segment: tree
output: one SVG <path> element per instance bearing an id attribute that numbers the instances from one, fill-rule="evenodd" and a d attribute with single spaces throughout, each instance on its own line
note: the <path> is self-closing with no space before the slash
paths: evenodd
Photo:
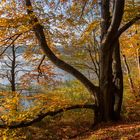
<path id="1" fill-rule="evenodd" d="M 1 66 L 2 68 L 0 70 L 0 78 L 4 80 L 9 80 L 6 82 L 9 82 L 11 88 L 9 89 L 13 92 L 22 92 L 22 90 L 27 90 L 35 85 L 41 85 L 45 84 L 46 85 L 51 86 L 56 83 L 54 79 L 55 75 L 53 71 L 53 66 L 48 65 L 48 61 L 45 60 L 45 58 L 44 56 L 42 60 L 40 60 L 41 56 L 37 58 L 32 56 L 30 59 L 30 60 L 26 58 L 26 54 L 28 55 L 26 51 L 25 52 L 26 47 L 24 47 L 18 46 L 14 44 L 10 46 L 9 47 L 4 53 L 1 54 L 3 55 L 1 59 Z M 32 64 L 28 61 L 34 61 L 35 64 Z M 3 48 L 2 51 L 3 53 Z"/>
<path id="2" fill-rule="evenodd" d="M 120 110 L 122 98 L 122 94 L 121 92 L 120 98 L 119 96 L 120 100 L 117 109 L 115 113 L 114 106 L 115 104 L 114 99 L 116 95 L 114 92 L 115 92 L 114 87 L 113 74 L 112 65 L 112 61 L 113 51 L 115 52 L 114 55 L 117 54 L 116 58 L 117 59 L 120 59 L 119 54 L 116 53 L 118 52 L 113 50 L 119 48 L 119 43 L 117 43 L 120 35 L 127 29 L 135 22 L 140 18 L 139 16 L 134 19 L 133 19 L 128 23 L 122 27 L 120 29 L 120 23 L 121 25 L 122 18 L 124 11 L 124 1 L 117 0 L 113 2 L 114 7 L 113 12 L 112 18 L 111 19 L 110 12 L 110 1 L 108 0 L 103 0 L 101 3 L 101 16 L 103 20 L 101 24 L 101 35 L 100 56 L 100 72 L 99 87 L 97 87 L 92 83 L 82 74 L 74 68 L 68 64 L 57 57 L 55 55 L 51 50 L 47 44 L 46 40 L 45 39 L 45 35 L 43 30 L 43 26 L 39 24 L 37 18 L 35 17 L 30 16 L 31 18 L 31 22 L 34 23 L 38 23 L 33 29 L 44 52 L 50 60 L 60 68 L 70 73 L 83 83 L 88 90 L 93 94 L 97 100 L 98 107 L 99 107 L 98 111 L 100 115 L 99 114 L 98 118 L 101 117 L 100 121 L 101 120 L 108 121 L 113 119 L 117 117 L 115 116 L 118 115 L 117 120 L 120 115 Z M 120 76 L 114 78 L 117 79 L 118 77 L 121 82 L 120 84 L 122 84 L 122 71 L 120 66 L 119 69 L 117 68 L 115 69 L 119 71 Z M 30 1 L 26 0 L 26 6 L 28 7 L 32 7 Z M 27 9 L 28 14 L 31 15 L 33 14 L 33 10 Z M 116 59 L 117 66 L 118 65 L 120 65 L 120 60 L 118 63 Z M 120 88 L 124 87 L 121 85 L 116 85 Z M 116 113 L 118 114 L 113 114 Z"/>
<path id="3" fill-rule="evenodd" d="M 45 32 L 44 26 L 41 24 L 35 13 L 30 0 L 25 0 L 26 5 L 27 9 L 27 13 L 30 19 L 30 23 L 41 47 L 41 48 L 46 56 L 58 67 L 71 74 L 81 82 L 87 88 L 90 93 L 94 95 L 95 99 L 95 102 L 97 109 L 95 109 L 95 113 L 96 121 L 98 122 L 103 121 L 108 122 L 106 121 L 116 120 L 120 119 L 120 114 L 122 102 L 123 92 L 123 78 L 121 66 L 120 52 L 120 48 L 119 39 L 120 35 L 132 25 L 140 19 L 140 15 L 138 15 L 125 24 L 121 27 L 122 18 L 124 12 L 125 0 L 113 0 L 115 1 L 107 0 L 102 0 L 101 3 L 101 39 L 99 50 L 99 67 L 100 71 L 99 80 L 99 86 L 95 86 L 90 80 L 79 71 L 72 66 L 66 62 L 60 59 L 52 50 L 49 38 L 49 34 Z M 32 121 L 27 123 L 26 124 L 25 122 L 26 126 L 32 124 L 36 119 Z M 47 114 L 44 114 L 40 116 L 42 117 L 38 117 L 37 120 L 41 119 Z M 20 126 L 24 125 L 24 121 L 20 124 L 14 127 L 16 127 Z M 55 111 L 54 114 L 58 112 L 60 111 Z M 114 66 L 112 69 L 113 63 L 114 61 Z M 112 4 L 113 6 L 110 5 Z"/>
<path id="4" fill-rule="evenodd" d="M 16 84 L 17 78 L 17 74 L 18 74 L 17 72 L 19 71 L 16 70 L 18 65 L 19 66 L 21 64 L 17 63 L 17 58 L 19 57 L 19 53 L 17 56 L 16 51 L 18 47 L 17 48 L 14 44 L 10 46 L 8 50 L 8 51 L 12 51 L 11 52 L 12 55 L 8 54 L 11 53 L 9 52 L 10 53 L 6 52 L 5 57 L 9 58 L 7 59 L 9 60 L 4 60 L 4 62 L 2 62 L 2 66 L 3 68 L 1 70 L 1 78 L 3 79 L 7 78 L 7 79 L 9 82 L 11 87 L 11 91 L 14 92 L 16 91 L 16 87 L 17 83 Z"/>
<path id="5" fill-rule="evenodd" d="M 137 98 L 135 99 L 139 98 L 139 75 L 138 77 L 139 73 L 139 23 L 138 23 L 134 25 L 127 31 L 125 33 L 123 36 L 122 38 L 121 36 L 120 42 L 122 47 L 121 51 L 124 64 L 126 70 L 124 74 L 126 73 L 128 75 L 126 75 L 129 82 L 131 92 L 130 90 L 130 92 Z"/>

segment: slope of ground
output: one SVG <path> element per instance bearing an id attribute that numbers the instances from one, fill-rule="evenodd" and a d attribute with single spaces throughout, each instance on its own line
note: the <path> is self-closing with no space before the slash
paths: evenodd
<path id="1" fill-rule="evenodd" d="M 6 129 L 2 129 L 0 132 L 0 140 L 140 140 L 140 100 L 136 100 L 133 98 L 129 98 L 126 100 L 124 100 L 124 103 L 122 111 L 122 120 L 118 122 L 114 123 L 112 122 L 106 123 L 102 123 L 93 128 L 92 127 L 94 123 L 93 121 L 93 117 L 94 115 L 93 110 L 89 109 L 77 109 L 69 111 L 66 111 L 54 117 L 50 117 L 48 116 L 40 122 L 37 123 L 31 126 L 26 128 L 10 130 Z"/>

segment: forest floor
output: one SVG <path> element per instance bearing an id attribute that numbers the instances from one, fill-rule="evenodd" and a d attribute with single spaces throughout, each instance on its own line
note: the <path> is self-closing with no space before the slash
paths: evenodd
<path id="1" fill-rule="evenodd" d="M 122 120 L 116 123 L 112 122 L 105 123 L 101 123 L 95 127 L 92 127 L 94 123 L 94 115 L 93 110 L 89 109 L 76 109 L 68 111 L 66 111 L 54 117 L 46 116 L 48 117 L 44 118 L 41 122 L 36 123 L 33 125 L 25 128 L 9 130 L 8 129 L 0 131 L 0 140 L 140 140 L 140 99 L 139 101 L 129 97 L 128 99 L 124 100 L 122 110 Z"/>
<path id="2" fill-rule="evenodd" d="M 96 130 L 91 130 L 85 133 L 81 136 L 78 137 L 72 140 L 140 140 L 140 100 L 135 101 L 134 99 L 130 99 L 132 100 L 127 100 L 127 102 L 125 104 L 125 108 L 123 110 L 122 116 L 122 120 L 118 122 L 115 123 L 111 122 L 106 124 L 104 123 L 98 125 L 95 129 Z"/>
<path id="3" fill-rule="evenodd" d="M 29 129 L 33 132 L 32 134 L 32 138 L 30 139 L 39 140 L 140 140 L 140 121 L 132 122 L 125 122 L 121 121 L 123 122 L 113 123 L 101 124 L 96 127 L 96 129 L 89 129 L 89 127 L 88 125 L 81 127 L 74 126 L 69 124 L 65 125 L 64 124 L 60 126 L 59 125 L 51 127 L 51 132 L 47 130 L 45 132 L 43 129 L 32 127 L 32 129 Z"/>
<path id="4" fill-rule="evenodd" d="M 69 111 L 54 118 L 48 121 L 48 124 L 46 118 L 45 123 L 38 123 L 36 126 L 38 127 L 29 127 L 29 129 L 32 134 L 32 138 L 28 138 L 28 139 L 41 140 L 140 140 L 140 101 L 129 100 L 126 105 L 122 112 L 123 116 L 121 121 L 115 123 L 113 122 L 106 123 L 102 123 L 93 128 L 92 127 L 93 122 L 92 117 L 93 119 L 93 113 L 88 110 L 84 110 L 84 111 L 80 110 L 74 111 Z"/>
<path id="5" fill-rule="evenodd" d="M 126 123 L 122 122 L 116 123 L 100 124 L 97 129 L 98 130 L 91 130 L 87 132 L 81 136 L 78 137 L 72 140 L 140 140 L 140 121 L 136 121 L 138 122 L 128 122 L 130 123 L 124 122 Z"/>

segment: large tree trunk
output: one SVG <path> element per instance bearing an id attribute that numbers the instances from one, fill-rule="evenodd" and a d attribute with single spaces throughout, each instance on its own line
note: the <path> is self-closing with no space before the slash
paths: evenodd
<path id="1" fill-rule="evenodd" d="M 93 100 L 94 100 L 97 107 L 99 106 L 99 99 L 100 101 L 99 95 L 100 97 L 99 91 L 99 87 L 95 86 L 89 79 L 76 69 L 72 66 L 64 61 L 57 57 L 49 47 L 47 40 L 46 42 L 45 34 L 43 28 L 44 27 L 40 24 L 39 23 L 38 19 L 34 16 L 33 18 L 32 14 L 33 16 L 33 9 L 31 8 L 27 8 L 27 12 L 28 14 L 31 18 L 32 19 L 30 21 L 33 26 L 34 24 L 33 29 L 38 40 L 42 50 L 43 50 L 44 53 L 51 61 L 53 63 L 59 68 L 71 74 L 81 82 L 94 97 Z M 99 115 L 97 109 L 95 111 L 95 121 L 96 123 L 99 119 L 98 118 Z M 26 0 L 26 6 L 28 7 L 32 7 L 30 0 Z"/>
<path id="2" fill-rule="evenodd" d="M 113 90 L 114 97 L 114 116 L 113 116 L 115 120 L 119 120 L 120 118 L 121 109 L 123 96 L 123 76 L 121 64 L 120 49 L 120 45 L 118 40 L 114 46 L 115 47 L 113 53 L 113 75 L 114 91 Z"/>
<path id="3" fill-rule="evenodd" d="M 112 120 L 113 104 L 113 96 L 112 92 L 113 88 L 112 78 L 113 80 L 112 71 L 112 51 L 107 51 L 104 46 L 102 46 L 100 52 L 100 85 L 99 83 L 100 87 L 100 94 L 102 95 L 102 99 L 100 103 L 101 108 L 102 120 L 104 121 L 108 121 Z"/>
<path id="4" fill-rule="evenodd" d="M 110 47 L 109 48 L 109 44 L 102 43 L 103 40 L 105 40 L 105 37 L 107 33 L 108 29 L 110 25 L 110 14 L 109 9 L 110 1 L 108 0 L 102 0 L 101 5 L 101 16 L 103 20 L 101 24 L 101 46 L 99 51 L 100 61 L 99 68 L 100 70 L 99 83 L 101 98 L 99 104 L 99 111 L 102 117 L 101 116 L 101 120 L 106 121 L 111 120 L 111 116 L 110 116 L 112 108 L 112 97 L 110 96 L 111 94 L 112 88 L 112 52 L 110 51 L 108 51 Z"/>
<path id="5" fill-rule="evenodd" d="M 99 81 L 100 93 L 102 97 L 102 101 L 99 103 L 102 108 L 103 109 L 99 111 L 101 112 L 102 110 L 102 119 L 103 121 L 107 121 L 114 120 L 114 101 L 115 97 L 114 95 L 114 91 L 113 74 L 112 65 L 113 59 L 112 61 L 113 52 L 115 45 L 116 41 L 117 41 L 116 37 L 115 37 L 118 32 L 118 31 L 122 18 L 124 6 L 124 0 L 118 0 L 114 1 L 113 15 L 111 19 L 109 11 L 110 3 L 112 1 L 108 0 L 102 0 L 101 7 L 101 15 L 102 19 L 101 30 L 101 39 L 100 58 L 100 77 Z"/>
<path id="6" fill-rule="evenodd" d="M 112 48 L 110 47 L 109 51 L 108 51 L 104 49 L 106 47 L 101 47 L 100 54 L 101 55 L 100 58 L 100 93 L 102 96 L 102 100 L 100 103 L 102 114 L 103 117 L 102 120 L 107 121 L 114 120 L 118 120 L 120 119 L 120 115 L 122 103 L 123 93 L 123 77 L 121 65 L 120 50 L 119 41 L 118 41 L 114 44 L 114 48 Z"/>

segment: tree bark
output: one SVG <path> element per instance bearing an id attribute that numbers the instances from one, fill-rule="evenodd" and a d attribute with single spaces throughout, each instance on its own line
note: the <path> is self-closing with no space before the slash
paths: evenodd
<path id="1" fill-rule="evenodd" d="M 111 89 L 110 87 L 113 87 L 111 86 L 112 80 L 112 57 L 111 57 L 112 55 L 110 51 L 108 51 L 109 44 L 107 45 L 106 45 L 104 40 L 106 40 L 106 36 L 108 31 L 108 29 L 110 25 L 110 18 L 111 20 L 109 9 L 110 4 L 110 0 L 102 0 L 101 3 L 101 16 L 103 20 L 101 24 L 101 44 L 99 52 L 100 59 L 98 60 L 100 61 L 99 66 L 100 72 L 99 81 L 100 93 L 99 108 L 99 115 L 101 116 L 100 120 L 106 121 L 111 120 L 110 113 L 112 105 L 111 104 Z"/>
<path id="2" fill-rule="evenodd" d="M 103 46 L 100 51 L 100 85 L 99 83 L 100 87 L 100 93 L 102 96 L 100 102 L 101 109 L 100 111 L 102 115 L 102 119 L 103 121 L 107 121 L 112 120 L 113 103 L 113 93 L 112 95 L 113 86 L 112 79 L 113 81 L 112 68 L 112 51 L 107 51 L 104 46 Z"/>
<path id="3" fill-rule="evenodd" d="M 114 98 L 114 120 L 119 120 L 120 118 L 121 109 L 123 96 L 123 76 L 121 64 L 120 49 L 120 45 L 118 40 L 114 46 L 113 57 L 113 75 L 114 91 L 113 90 Z"/>
<path id="4" fill-rule="evenodd" d="M 101 38 L 100 57 L 100 79 L 99 83 L 100 91 L 100 95 L 102 96 L 100 102 L 100 111 L 102 115 L 102 119 L 103 121 L 107 121 L 114 120 L 114 95 L 113 91 L 114 91 L 113 79 L 113 75 L 112 64 L 113 60 L 112 59 L 114 46 L 117 40 L 113 38 L 117 33 L 122 19 L 124 7 L 124 0 L 115 0 L 114 2 L 114 6 L 113 15 L 111 19 L 109 18 L 110 16 L 109 14 L 105 15 L 105 13 L 109 13 L 109 9 L 108 8 L 110 3 L 108 0 L 106 4 L 106 0 L 102 0 L 101 12 L 102 11 L 103 11 L 101 15 L 102 19 L 103 19 L 101 29 L 102 35 L 101 33 Z M 104 6 L 107 5 L 109 5 L 108 6 Z M 110 21 L 110 25 L 109 23 Z"/>
<path id="5" fill-rule="evenodd" d="M 15 47 L 13 43 L 12 48 L 12 59 L 11 72 L 11 88 L 14 93 L 16 90 L 15 76 L 15 70 L 16 60 Z"/>

